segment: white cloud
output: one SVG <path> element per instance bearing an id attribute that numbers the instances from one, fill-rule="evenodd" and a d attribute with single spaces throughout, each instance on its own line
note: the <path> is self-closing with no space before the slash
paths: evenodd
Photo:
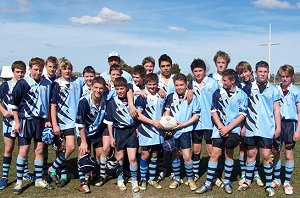
<path id="1" fill-rule="evenodd" d="M 16 4 L 17 4 L 15 8 L 10 7 L 6 7 L 2 9 L 1 8 L 1 12 L 12 13 L 23 13 L 28 12 L 31 10 L 28 7 L 28 0 L 16 0 Z"/>
<path id="2" fill-rule="evenodd" d="M 294 7 L 290 4 L 290 3 L 286 1 L 276 0 L 257 0 L 253 2 L 254 5 L 260 8 L 264 8 L 271 9 L 275 8 L 282 9 L 290 9 Z"/>
<path id="3" fill-rule="evenodd" d="M 184 28 L 182 27 L 172 26 L 167 27 L 170 29 L 168 30 L 179 32 L 185 32 L 188 31 Z"/>
<path id="4" fill-rule="evenodd" d="M 87 15 L 79 17 L 72 17 L 68 20 L 72 23 L 75 24 L 83 25 L 92 24 L 99 24 L 99 25 L 112 22 L 124 23 L 129 21 L 131 18 L 130 16 L 125 14 L 121 12 L 117 12 L 105 7 L 103 7 L 98 14 L 99 15 L 93 16 L 89 16 Z"/>

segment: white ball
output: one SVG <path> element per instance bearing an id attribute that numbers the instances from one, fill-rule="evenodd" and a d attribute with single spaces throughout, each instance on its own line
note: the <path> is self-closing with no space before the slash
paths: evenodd
<path id="1" fill-rule="evenodd" d="M 175 127 L 177 126 L 177 121 L 174 117 L 170 116 L 162 116 L 159 122 L 160 122 L 160 123 L 163 127 L 163 129 L 167 131 L 171 130 Z"/>

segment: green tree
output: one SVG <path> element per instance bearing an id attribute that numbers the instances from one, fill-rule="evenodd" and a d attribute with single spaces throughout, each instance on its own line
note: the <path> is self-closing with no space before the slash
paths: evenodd
<path id="1" fill-rule="evenodd" d="M 130 74 L 132 74 L 133 67 L 128 65 L 121 59 L 121 63 L 120 64 L 122 65 L 122 69 Z"/>
<path id="2" fill-rule="evenodd" d="M 179 74 L 181 70 L 178 64 L 176 63 L 175 62 L 172 66 L 172 68 L 171 73 L 174 74 Z"/>

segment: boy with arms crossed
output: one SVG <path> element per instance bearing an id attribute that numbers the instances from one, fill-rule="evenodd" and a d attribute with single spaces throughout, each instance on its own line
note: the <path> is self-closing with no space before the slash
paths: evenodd
<path id="1" fill-rule="evenodd" d="M 179 124 L 173 129 L 173 134 L 172 134 L 175 139 L 176 148 L 180 149 L 184 160 L 187 182 L 189 186 L 190 190 L 196 190 L 197 187 L 193 178 L 193 162 L 191 156 L 191 132 L 193 128 L 193 123 L 199 120 L 200 112 L 200 106 L 197 100 L 193 100 L 189 105 L 186 98 L 187 90 L 187 79 L 185 75 L 181 74 L 174 75 L 173 81 L 175 86 L 176 92 L 168 95 L 166 101 L 165 106 L 165 110 L 164 115 L 169 116 L 173 116 L 177 120 Z M 172 170 L 174 175 L 173 180 L 169 188 L 174 189 L 178 187 L 181 183 L 180 176 L 180 156 L 178 152 L 173 153 Z"/>
<path id="2" fill-rule="evenodd" d="M 278 74 L 281 80 L 281 82 L 277 87 L 281 94 L 282 100 L 280 104 L 281 120 L 281 128 L 282 130 L 278 140 L 285 143 L 285 155 L 286 159 L 285 168 L 285 175 L 284 180 L 283 187 L 285 194 L 289 195 L 293 194 L 293 188 L 290 184 L 291 177 L 294 169 L 294 151 L 293 151 L 296 141 L 298 141 L 300 137 L 300 88 L 292 83 L 294 75 L 294 68 L 290 65 L 284 65 L 279 68 Z M 272 183 L 273 187 L 278 187 L 281 185 L 280 176 L 281 166 L 280 151 L 275 156 L 273 161 L 274 163 L 274 179 Z"/>
<path id="3" fill-rule="evenodd" d="M 275 192 L 272 186 L 272 179 L 273 165 L 271 157 L 270 157 L 273 138 L 277 138 L 280 136 L 281 128 L 280 103 L 281 97 L 278 89 L 268 82 L 269 65 L 266 61 L 261 61 L 256 64 L 256 81 L 253 82 L 244 87 L 244 90 L 248 96 L 248 112 L 245 123 L 246 131 L 244 141 L 247 146 L 246 181 L 239 188 L 239 190 L 247 190 L 250 186 L 256 161 L 256 156 L 259 149 L 263 159 L 263 167 L 265 175 L 265 191 L 268 196 L 274 196 Z"/>
<path id="4" fill-rule="evenodd" d="M 86 95 L 82 97 L 79 103 L 75 126 L 79 129 L 80 133 L 80 137 L 77 138 L 78 145 L 79 147 L 78 158 L 79 160 L 82 156 L 91 151 L 91 143 L 96 152 L 96 159 L 106 159 L 106 155 L 103 155 L 102 149 L 103 147 L 102 138 L 102 134 L 105 127 L 107 127 L 103 123 L 103 121 L 106 109 L 106 103 L 105 98 L 102 96 L 106 89 L 106 84 L 105 80 L 101 77 L 97 77 L 93 79 L 91 89 L 91 93 Z M 89 187 L 82 172 L 78 169 L 79 176 L 80 182 L 80 191 L 84 193 L 89 193 L 90 191 Z M 100 165 L 100 175 L 103 170 L 105 174 L 105 164 L 103 169 Z M 101 161 L 97 164 L 101 165 Z"/>
<path id="5" fill-rule="evenodd" d="M 126 148 L 130 165 L 130 169 L 132 181 L 132 191 L 135 193 L 139 191 L 139 188 L 137 180 L 137 174 L 138 166 L 136 158 L 137 148 L 138 147 L 136 131 L 135 122 L 131 116 L 129 110 L 127 93 L 129 89 L 126 79 L 123 77 L 119 77 L 115 79 L 114 84 L 117 96 L 113 98 L 108 102 L 107 107 L 107 114 L 104 121 L 107 124 L 111 142 L 111 146 L 116 148 L 116 152 L 115 156 L 118 162 L 117 169 L 117 185 L 120 190 L 124 191 L 127 189 L 124 183 L 123 170 L 123 166 L 125 151 Z"/>
<path id="6" fill-rule="evenodd" d="M 146 177 L 148 170 L 149 165 L 149 179 L 148 183 L 152 186 L 157 189 L 161 189 L 162 188 L 155 179 L 157 163 L 157 156 L 158 152 L 162 150 L 163 134 L 162 127 L 159 121 L 163 113 L 163 109 L 164 99 L 160 97 L 157 92 L 158 84 L 158 76 L 153 73 L 146 74 L 145 83 L 147 91 L 147 97 L 139 96 L 136 101 L 136 106 L 138 114 L 138 118 L 142 123 L 138 127 L 139 136 L 138 140 L 141 147 L 140 173 L 141 178 L 140 185 L 140 190 L 146 190 L 146 184 L 147 186 Z M 148 160 L 150 157 L 150 163 L 148 166 Z"/>
<path id="7" fill-rule="evenodd" d="M 236 86 L 237 74 L 233 69 L 227 69 L 221 74 L 223 75 L 222 79 L 223 87 L 216 90 L 213 96 L 213 100 L 211 110 L 214 123 L 212 138 L 213 147 L 212 148 L 212 153 L 208 165 L 207 177 L 205 183 L 200 187 L 196 191 L 196 193 L 204 193 L 212 188 L 212 184 L 214 173 L 217 169 L 218 159 L 222 153 L 223 148 L 225 151 L 225 177 L 223 181 L 224 183 L 224 189 L 226 193 L 231 194 L 232 192 L 232 185 L 230 179 L 233 168 L 234 163 L 233 158 L 234 148 L 238 146 L 240 142 L 240 134 L 242 123 L 247 113 L 247 103 L 248 105 L 247 96 L 242 90 Z"/>
<path id="8" fill-rule="evenodd" d="M 51 86 L 52 82 L 48 79 L 42 77 L 42 73 L 45 63 L 44 59 L 38 58 L 32 58 L 29 63 L 30 75 L 18 81 L 13 90 L 12 95 L 12 99 L 9 105 L 13 111 L 15 125 L 14 128 L 15 132 L 19 134 L 19 151 L 17 159 L 17 181 L 12 192 L 19 195 L 22 191 L 22 179 L 24 171 L 24 167 L 27 159 L 32 137 L 34 139 L 35 159 L 34 163 L 35 169 L 35 186 L 39 188 L 44 188 L 50 190 L 53 188 L 46 181 L 42 180 L 43 160 L 43 152 L 44 144 L 41 138 L 42 132 L 44 128 L 50 125 L 49 118 L 49 108 L 51 92 Z"/>

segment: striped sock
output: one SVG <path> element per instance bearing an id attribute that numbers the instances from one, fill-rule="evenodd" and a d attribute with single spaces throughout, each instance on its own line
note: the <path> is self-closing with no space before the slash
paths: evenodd
<path id="1" fill-rule="evenodd" d="M 100 169 L 100 175 L 102 178 L 106 178 L 106 168 L 107 158 L 106 157 L 102 157 L 101 155 L 100 160 L 100 165 L 99 163 Z"/>
<path id="2" fill-rule="evenodd" d="M 239 161 L 241 172 L 241 178 L 244 177 L 245 177 L 246 171 L 246 165 L 244 156 L 240 155 L 239 157 Z"/>
<path id="3" fill-rule="evenodd" d="M 150 161 L 149 168 L 149 180 L 152 181 L 155 179 L 157 164 L 157 159 L 156 157 L 152 157 Z"/>
<path id="4" fill-rule="evenodd" d="M 224 176 L 224 184 L 226 184 L 230 182 L 230 178 L 232 173 L 234 162 L 233 160 L 225 160 Z"/>
<path id="5" fill-rule="evenodd" d="M 278 160 L 278 161 L 273 164 L 274 170 L 274 179 L 279 182 L 280 182 L 280 178 L 281 164 L 281 159 Z"/>
<path id="6" fill-rule="evenodd" d="M 86 182 L 85 181 L 85 177 L 80 169 L 78 167 L 78 173 L 80 181 L 80 183 Z"/>
<path id="7" fill-rule="evenodd" d="M 131 178 L 133 182 L 136 181 L 137 181 L 137 175 L 138 165 L 133 165 L 135 166 L 130 165 Z"/>
<path id="8" fill-rule="evenodd" d="M 3 175 L 2 176 L 3 179 L 7 179 L 8 177 L 9 172 L 12 159 L 12 157 L 7 157 L 3 156 L 3 160 L 2 171 Z"/>
<path id="9" fill-rule="evenodd" d="M 173 170 L 175 180 L 181 181 L 180 180 L 180 164 L 181 162 L 179 158 L 177 158 L 173 160 L 172 163 L 172 172 Z"/>
<path id="10" fill-rule="evenodd" d="M 193 180 L 193 162 L 191 163 L 185 163 L 185 166 L 186 176 L 188 180 Z"/>
<path id="11" fill-rule="evenodd" d="M 25 163 L 24 166 L 25 164 L 24 169 L 24 174 L 25 174 L 29 173 L 28 164 L 28 159 L 26 159 Z"/>
<path id="12" fill-rule="evenodd" d="M 47 178 L 48 176 L 48 145 L 45 144 L 44 146 L 43 155 L 43 171 L 42 175 L 43 173 L 43 178 Z"/>
<path id="13" fill-rule="evenodd" d="M 207 175 L 205 183 L 206 186 L 211 186 L 213 181 L 216 170 L 217 170 L 218 162 L 213 162 L 209 161 L 208 164 Z"/>
<path id="14" fill-rule="evenodd" d="M 38 182 L 42 180 L 43 163 L 43 161 L 40 161 L 36 160 L 34 161 L 35 171 L 36 182 Z"/>
<path id="15" fill-rule="evenodd" d="M 258 172 L 260 163 L 260 157 L 258 157 L 260 156 L 256 157 L 256 161 L 254 171 L 254 176 L 259 176 L 259 170 Z"/>
<path id="16" fill-rule="evenodd" d="M 290 161 L 287 161 L 285 165 L 285 179 L 284 184 L 290 183 L 290 182 L 294 168 L 294 160 Z"/>
<path id="17" fill-rule="evenodd" d="M 23 158 L 19 156 L 17 158 L 16 168 L 17 170 L 17 183 L 22 183 L 23 179 L 24 170 L 26 161 L 26 158 Z"/>
<path id="18" fill-rule="evenodd" d="M 147 181 L 146 180 L 146 176 L 148 169 L 148 161 L 146 160 L 141 159 L 140 162 L 140 174 L 141 180 Z"/>
<path id="19" fill-rule="evenodd" d="M 255 167 L 256 160 L 255 160 L 251 162 L 248 162 L 246 165 L 246 174 L 245 172 L 246 177 L 244 178 L 246 178 L 246 182 L 250 184 L 252 180 Z"/>
<path id="20" fill-rule="evenodd" d="M 268 187 L 272 186 L 272 181 L 273 165 L 271 164 L 265 164 L 263 165 L 265 176 L 265 186 Z"/>
<path id="21" fill-rule="evenodd" d="M 164 152 L 165 151 L 161 151 L 158 153 L 157 162 L 157 172 L 159 173 L 164 171 L 164 154 L 163 156 Z"/>
<path id="22" fill-rule="evenodd" d="M 199 175 L 199 171 L 200 161 L 200 154 L 197 154 L 193 153 L 193 171 L 194 175 Z"/>
<path id="23" fill-rule="evenodd" d="M 123 162 L 119 161 L 117 165 L 116 173 L 117 179 L 118 181 L 123 180 L 124 180 L 123 175 Z"/>
<path id="24" fill-rule="evenodd" d="M 58 154 L 58 155 L 50 168 L 51 171 L 57 171 L 62 165 L 65 161 L 66 160 L 65 155 L 64 153 L 62 153 Z"/>

